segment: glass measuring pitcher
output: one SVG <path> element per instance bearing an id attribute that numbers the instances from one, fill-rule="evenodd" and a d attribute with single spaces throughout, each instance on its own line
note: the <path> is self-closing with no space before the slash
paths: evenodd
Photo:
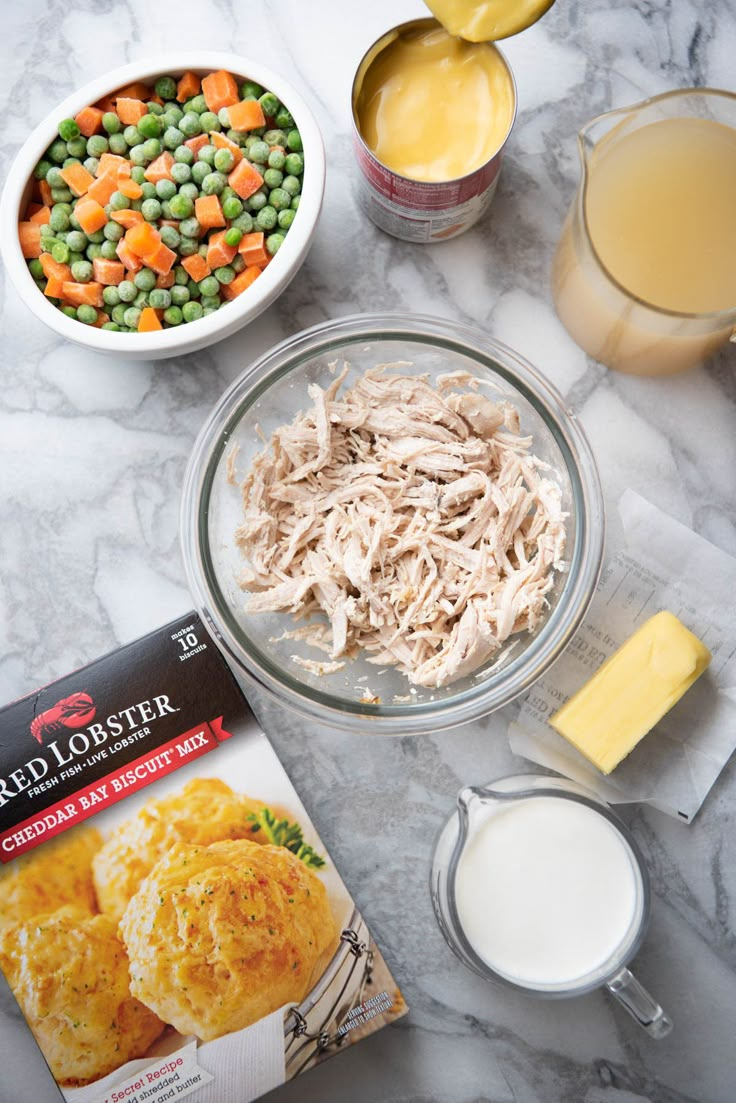
<path id="1" fill-rule="evenodd" d="M 577 135 L 582 177 L 553 260 L 552 287 L 557 314 L 575 341 L 589 354 L 611 368 L 631 374 L 664 375 L 684 371 L 710 356 L 735 333 L 736 311 L 736 94 L 712 89 L 686 89 L 659 95 L 631 107 L 612 111 L 592 119 Z"/>
<path id="2" fill-rule="evenodd" d="M 673 1027 L 670 1019 L 627 967 L 643 941 L 649 919 L 650 893 L 646 867 L 634 838 L 610 808 L 579 785 L 560 778 L 532 775 L 505 777 L 487 786 L 461 789 L 457 809 L 439 834 L 431 872 L 431 895 L 438 923 L 448 944 L 467 967 L 504 986 L 543 998 L 562 998 L 585 994 L 604 985 L 653 1038 L 663 1038 Z"/>

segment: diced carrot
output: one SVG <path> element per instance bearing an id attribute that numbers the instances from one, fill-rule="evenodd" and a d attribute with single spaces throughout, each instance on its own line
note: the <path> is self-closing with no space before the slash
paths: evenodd
<path id="1" fill-rule="evenodd" d="M 135 125 L 148 111 L 145 103 L 138 98 L 118 97 L 116 103 L 116 111 L 121 122 L 125 125 Z"/>
<path id="2" fill-rule="evenodd" d="M 93 328 L 101 328 L 105 323 L 110 321 L 109 315 L 103 311 L 97 310 L 97 318 L 93 324 Z"/>
<path id="3" fill-rule="evenodd" d="M 269 255 L 266 250 L 264 245 L 265 237 L 263 232 L 253 232 L 248 234 L 244 234 L 239 244 L 238 249 L 247 266 L 255 265 L 262 266 L 266 263 Z"/>
<path id="4" fill-rule="evenodd" d="M 50 185 L 45 180 L 37 181 L 38 185 L 39 195 L 42 205 L 50 207 L 53 205 L 53 200 Z"/>
<path id="5" fill-rule="evenodd" d="M 29 221 L 42 225 L 49 224 L 51 212 L 49 207 L 44 205 L 34 205 L 36 208 L 33 213 L 29 215 Z"/>
<path id="6" fill-rule="evenodd" d="M 157 274 L 156 288 L 169 289 L 175 284 L 175 275 L 173 270 L 168 271 L 170 272 Z"/>
<path id="7" fill-rule="evenodd" d="M 62 297 L 68 302 L 75 306 L 84 305 L 90 305 L 96 307 L 102 307 L 104 301 L 102 295 L 102 285 L 96 282 L 79 283 L 66 281 L 62 286 Z"/>
<path id="8" fill-rule="evenodd" d="M 212 131 L 209 135 L 210 143 L 217 148 L 227 149 L 232 153 L 236 165 L 243 157 L 243 150 L 233 141 L 224 134 L 218 131 Z"/>
<path id="9" fill-rule="evenodd" d="M 191 98 L 199 94 L 201 87 L 201 82 L 199 77 L 191 71 L 186 71 L 177 84 L 177 93 L 176 98 L 178 102 L 182 103 Z"/>
<path id="10" fill-rule="evenodd" d="M 160 238 L 158 234 L 149 223 L 144 221 L 130 228 L 125 235 L 125 239 L 132 252 L 137 256 L 145 258 L 147 254 L 153 253 L 157 248 L 160 242 Z"/>
<path id="11" fill-rule="evenodd" d="M 42 253 L 39 259 L 45 276 L 49 279 L 54 278 L 62 282 L 72 280 L 71 269 L 69 265 L 55 261 L 50 253 Z"/>
<path id="12" fill-rule="evenodd" d="M 102 228 L 107 223 L 107 216 L 101 204 L 93 199 L 85 197 L 76 204 L 74 212 L 80 224 L 81 229 L 87 234 L 93 233 Z"/>
<path id="13" fill-rule="evenodd" d="M 49 276 L 47 279 L 46 286 L 44 290 L 44 295 L 48 297 L 61 298 L 63 293 L 63 285 L 64 281 L 56 276 Z"/>
<path id="14" fill-rule="evenodd" d="M 249 287 L 261 274 L 261 269 L 257 266 L 250 266 L 236 276 L 236 278 L 228 285 L 223 285 L 222 289 L 224 297 L 229 300 L 234 299 Z"/>
<path id="15" fill-rule="evenodd" d="M 226 222 L 218 195 L 209 195 L 207 196 L 199 196 L 195 201 L 195 216 L 200 225 L 203 230 L 225 226 Z"/>
<path id="16" fill-rule="evenodd" d="M 77 113 L 74 120 L 78 125 L 82 135 L 88 138 L 100 130 L 102 121 L 103 111 L 94 106 L 87 106 Z"/>
<path id="17" fill-rule="evenodd" d="M 23 256 L 28 259 L 41 256 L 41 243 L 40 224 L 28 221 L 18 223 L 19 233 L 19 238 Z"/>
<path id="18" fill-rule="evenodd" d="M 145 170 L 144 175 L 146 180 L 154 184 L 164 179 L 172 180 L 171 169 L 174 163 L 174 158 L 170 152 L 164 151 L 160 156 L 150 163 Z"/>
<path id="19" fill-rule="evenodd" d="M 229 264 L 237 253 L 237 247 L 228 245 L 225 241 L 225 235 L 227 231 L 224 230 L 210 236 L 208 243 L 207 258 L 206 256 L 207 263 L 212 270 Z"/>
<path id="20" fill-rule="evenodd" d="M 104 113 L 115 112 L 115 98 L 111 95 L 103 97 L 94 105 Z"/>
<path id="21" fill-rule="evenodd" d="M 201 134 L 187 140 L 184 144 L 194 152 L 195 158 L 202 146 L 209 144 L 209 134 Z"/>
<path id="22" fill-rule="evenodd" d="M 198 253 L 182 258 L 181 264 L 192 280 L 196 282 L 200 281 L 210 274 L 211 270 L 205 258 Z"/>
<path id="23" fill-rule="evenodd" d="M 93 259 L 93 271 L 94 279 L 99 283 L 103 285 L 116 285 L 122 282 L 125 277 L 125 270 L 122 262 L 118 262 L 100 257 Z"/>
<path id="24" fill-rule="evenodd" d="M 155 92 L 150 95 L 147 98 L 148 101 L 158 104 L 159 106 L 163 106 L 164 102 L 162 98 Z"/>
<path id="25" fill-rule="evenodd" d="M 89 188 L 87 192 L 87 197 L 94 200 L 104 207 L 108 203 L 114 191 L 118 190 L 117 183 L 117 176 L 110 172 L 106 174 L 98 176 Z"/>
<path id="26" fill-rule="evenodd" d="M 238 101 L 228 108 L 228 115 L 231 128 L 240 131 L 248 131 L 265 125 L 266 121 L 262 108 L 258 100 Z"/>
<path id="27" fill-rule="evenodd" d="M 176 253 L 160 241 L 157 246 L 150 252 L 145 254 L 143 258 L 145 265 L 158 274 L 165 274 L 170 271 L 177 257 Z"/>
<path id="28" fill-rule="evenodd" d="M 42 205 L 35 201 L 30 201 L 27 205 L 25 213 L 25 220 L 33 220 L 33 215 L 42 209 Z"/>
<path id="29" fill-rule="evenodd" d="M 228 176 L 229 186 L 243 199 L 247 199 L 263 185 L 263 178 L 255 167 L 244 158 L 231 170 Z"/>
<path id="30" fill-rule="evenodd" d="M 157 310 L 151 307 L 144 307 L 141 313 L 138 324 L 138 332 L 149 332 L 163 329 Z"/>
<path id="31" fill-rule="evenodd" d="M 118 177 L 118 189 L 123 195 L 132 200 L 140 199 L 143 193 L 141 186 L 129 177 Z"/>
<path id="32" fill-rule="evenodd" d="M 228 107 L 238 101 L 239 97 L 237 84 L 232 74 L 224 70 L 220 70 L 208 74 L 202 81 L 202 92 L 209 110 L 216 113 L 223 107 Z"/>
<path id="33" fill-rule="evenodd" d="M 95 174 L 98 177 L 108 174 L 116 175 L 121 167 L 127 163 L 124 157 L 107 152 L 104 152 L 99 160 L 99 165 Z"/>
<path id="34" fill-rule="evenodd" d="M 125 269 L 131 272 L 135 272 L 139 270 L 143 267 L 143 263 L 138 256 L 131 251 L 124 238 L 116 244 L 116 251 L 120 260 L 124 265 Z"/>
<path id="35" fill-rule="evenodd" d="M 94 178 L 82 164 L 74 163 L 60 170 L 60 175 L 75 196 L 79 197 L 85 194 L 94 181 Z"/>
<path id="36" fill-rule="evenodd" d="M 169 226 L 178 230 L 181 223 L 177 220 L 158 219 L 158 227 Z"/>
<path id="37" fill-rule="evenodd" d="M 130 209 L 123 209 L 123 210 L 111 212 L 111 218 L 127 229 L 129 229 L 145 220 L 141 212 Z"/>
<path id="38" fill-rule="evenodd" d="M 138 81 L 130 84 L 116 91 L 113 95 L 113 99 L 117 102 L 122 98 L 130 98 L 143 101 L 149 101 L 151 98 L 151 88 L 142 82 Z"/>
<path id="39" fill-rule="evenodd" d="M 126 160 L 124 160 L 122 164 L 118 167 L 117 175 L 118 179 L 131 178 L 132 172 L 132 163 Z"/>

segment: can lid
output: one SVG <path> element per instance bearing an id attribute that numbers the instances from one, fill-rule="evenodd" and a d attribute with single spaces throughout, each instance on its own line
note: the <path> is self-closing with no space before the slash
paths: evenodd
<path id="1" fill-rule="evenodd" d="M 534 24 L 549 10 L 555 0 L 424 0 L 427 7 L 450 34 L 474 42 L 496 41 L 512 36 Z"/>

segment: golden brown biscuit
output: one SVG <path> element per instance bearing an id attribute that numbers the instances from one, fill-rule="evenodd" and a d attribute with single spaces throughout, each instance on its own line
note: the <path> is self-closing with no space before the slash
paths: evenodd
<path id="1" fill-rule="evenodd" d="M 7 928 L 0 936 L 0 966 L 58 1083 L 76 1087 L 98 1079 L 131 1059 L 143 1055 L 165 1027 L 154 1014 L 130 995 L 128 960 L 113 923 L 107 916 L 86 914 L 83 910 L 68 906 Z"/>
<path id="2" fill-rule="evenodd" d="M 53 911 L 67 904 L 72 904 L 90 912 L 97 911 L 92 875 L 92 856 L 102 845 L 102 838 L 96 830 L 88 828 L 75 828 L 4 867 L 0 875 L 0 929 L 10 923 L 19 922 L 38 914 Z"/>
<path id="3" fill-rule="evenodd" d="M 184 786 L 181 792 L 156 800 L 151 800 L 131 819 L 120 826 L 97 854 L 93 863 L 94 881 L 100 910 L 118 920 L 143 879 L 166 852 L 179 843 L 207 844 L 225 839 L 248 838 L 258 842 L 267 840 L 248 816 L 265 808 L 263 802 L 233 792 L 227 784 L 218 779 L 195 779 Z"/>
<path id="4" fill-rule="evenodd" d="M 119 927 L 129 955 L 133 994 L 183 1034 L 193 1033 L 205 1041 L 244 1028 L 290 1001 L 298 1002 L 308 993 L 316 963 L 335 938 L 336 930 L 323 883 L 289 850 L 269 845 L 259 846 L 247 840 L 226 840 L 203 847 L 178 845 L 153 869 L 127 907 Z"/>

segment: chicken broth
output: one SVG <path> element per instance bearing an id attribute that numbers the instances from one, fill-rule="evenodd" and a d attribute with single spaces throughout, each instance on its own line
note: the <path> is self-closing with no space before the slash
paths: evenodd
<path id="1" fill-rule="evenodd" d="M 503 644 L 514 633 L 535 631 L 543 619 L 556 571 L 562 569 L 566 532 L 560 485 L 547 475 L 547 466 L 532 453 L 533 438 L 521 435 L 518 410 L 508 401 L 492 401 L 479 392 L 480 381 L 462 371 L 437 376 L 434 386 L 428 376 L 401 373 L 408 364 L 369 369 L 342 395 L 347 366 L 325 390 L 314 383 L 307 388 L 312 407 L 275 431 L 266 447 L 254 459 L 242 485 L 244 517 L 234 536 L 246 562 L 238 581 L 247 593 L 246 614 L 288 612 L 301 623 L 279 638 L 306 641 L 324 654 L 319 658 L 294 660 L 313 674 L 332 674 L 361 653 L 373 664 L 397 667 L 415 687 L 439 688 L 468 675 L 499 655 Z"/>

